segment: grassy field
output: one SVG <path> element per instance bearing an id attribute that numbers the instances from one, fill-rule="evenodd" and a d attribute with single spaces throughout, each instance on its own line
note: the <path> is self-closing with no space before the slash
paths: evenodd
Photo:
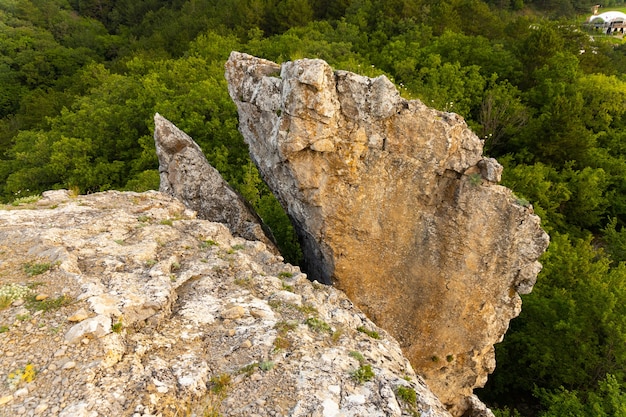
<path id="1" fill-rule="evenodd" d="M 617 6 L 613 7 L 600 7 L 598 11 L 598 14 L 604 13 L 610 11 L 618 11 L 624 13 L 626 13 L 626 6 L 622 7 L 618 7 Z"/>

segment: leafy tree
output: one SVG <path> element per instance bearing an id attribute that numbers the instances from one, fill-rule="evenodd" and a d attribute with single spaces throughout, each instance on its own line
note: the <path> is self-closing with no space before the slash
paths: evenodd
<path id="1" fill-rule="evenodd" d="M 427 57 L 428 64 L 419 70 L 415 79 L 407 83 L 408 89 L 416 93 L 426 103 L 441 110 L 454 112 L 466 117 L 470 115 L 472 108 L 477 107 L 482 100 L 482 95 L 487 81 L 481 76 L 478 66 L 468 66 L 464 67 L 457 63 L 442 62 L 441 56 L 431 55 Z"/>
<path id="2" fill-rule="evenodd" d="M 526 106 L 522 103 L 521 97 L 521 93 L 516 87 L 505 81 L 501 83 L 494 83 L 491 87 L 486 90 L 485 94 L 476 118 L 480 127 L 479 136 L 485 140 L 485 146 L 486 152 L 496 155 L 506 153 L 508 142 L 518 135 L 527 122 L 529 117 L 529 111 Z"/>
<path id="3" fill-rule="evenodd" d="M 554 391 L 538 390 L 537 393 L 547 410 L 541 413 L 540 417 L 584 416 L 597 417 L 626 417 L 626 393 L 614 376 L 608 374 L 605 379 L 601 381 L 598 389 L 587 393 L 567 390 L 562 387 L 554 393 Z"/>
<path id="4" fill-rule="evenodd" d="M 493 392 L 501 396 L 525 394 L 530 397 L 534 385 L 551 392 L 557 392 L 561 386 L 568 390 L 593 391 L 611 373 L 621 385 L 624 380 L 624 366 L 626 359 L 625 307 L 622 302 L 626 289 L 626 265 L 621 264 L 615 268 L 610 268 L 610 259 L 600 250 L 594 249 L 590 236 L 584 239 L 570 239 L 567 235 L 553 234 L 551 244 L 543 259 L 544 266 L 532 295 L 524 297 L 524 307 L 520 316 L 511 323 L 512 330 L 501 344 L 497 346 L 500 372 L 494 375 L 490 383 Z"/>

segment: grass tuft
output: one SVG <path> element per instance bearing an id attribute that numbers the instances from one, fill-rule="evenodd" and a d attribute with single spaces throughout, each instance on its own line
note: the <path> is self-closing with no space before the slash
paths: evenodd
<path id="1" fill-rule="evenodd" d="M 33 276 L 42 274 L 46 272 L 52 267 L 52 263 L 41 263 L 29 262 L 24 265 L 24 269 L 25 273 L 29 276 Z"/>
<path id="2" fill-rule="evenodd" d="M 215 394 L 219 394 L 224 392 L 228 387 L 231 383 L 231 374 L 224 373 L 217 376 L 211 377 L 210 382 L 210 390 Z"/>
<path id="3" fill-rule="evenodd" d="M 409 387 L 405 387 L 407 386 L 400 385 L 397 389 L 397 395 L 401 400 L 410 405 L 411 405 L 415 406 L 417 402 L 416 392 L 412 389 Z"/>
<path id="4" fill-rule="evenodd" d="M 378 332 L 371 330 L 369 330 L 363 326 L 356 327 L 358 331 L 363 333 L 374 339 L 380 339 L 380 336 Z"/>
<path id="5" fill-rule="evenodd" d="M 332 333 L 332 329 L 331 328 L 327 323 L 320 319 L 313 317 L 309 317 L 305 322 L 311 329 L 319 333 L 324 332 L 328 332 Z"/>
<path id="6" fill-rule="evenodd" d="M 351 373 L 352 378 L 358 383 L 361 384 L 372 380 L 375 375 L 371 367 L 371 365 L 367 364 L 362 364 L 358 369 Z"/>
<path id="7" fill-rule="evenodd" d="M 36 296 L 32 295 L 28 297 L 26 303 L 26 307 L 30 310 L 41 311 L 46 312 L 59 309 L 60 308 L 71 304 L 75 301 L 70 297 L 63 295 L 56 298 L 49 298 L 41 301 L 37 301 Z"/>

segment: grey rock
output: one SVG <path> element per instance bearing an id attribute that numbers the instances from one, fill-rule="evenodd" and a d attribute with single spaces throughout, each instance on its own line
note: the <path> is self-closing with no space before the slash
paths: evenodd
<path id="1" fill-rule="evenodd" d="M 111 319 L 103 314 L 87 319 L 71 327 L 65 335 L 65 339 L 67 342 L 72 344 L 80 342 L 80 340 L 86 336 L 101 337 L 111 332 Z"/>
<path id="2" fill-rule="evenodd" d="M 200 220 L 177 199 L 159 192 L 134 193 L 108 192 L 79 196 L 54 208 L 0 211 L 0 233 L 12 244 L 3 246 L 4 256 L 13 261 L 3 270 L 8 278 L 23 279 L 22 266 L 29 258 L 27 248 L 37 244 L 43 253 L 62 253 L 69 261 L 53 267 L 46 277 L 46 288 L 53 295 L 65 288 L 75 302 L 37 317 L 37 326 L 12 327 L 0 350 L 17 354 L 1 366 L 7 370 L 23 369 L 25 362 L 16 363 L 17 358 L 31 361 L 37 372 L 26 396 L 14 397 L 6 385 L 0 385 L 0 401 L 12 410 L 34 410 L 43 398 L 48 406 L 39 415 L 49 417 L 202 415 L 208 408 L 229 417 L 302 415 L 322 415 L 333 410 L 346 416 L 380 415 L 409 417 L 415 413 L 433 417 L 451 417 L 442 404 L 415 373 L 394 338 L 377 327 L 336 288 L 311 283 L 297 267 L 285 264 L 262 243 L 233 236 L 223 224 Z M 104 307 L 101 314 L 76 324 L 65 320 L 78 309 L 89 309 L 97 301 L 116 308 L 121 314 Z M 359 350 L 375 372 L 372 380 L 359 385 L 351 375 L 361 365 L 350 354 Z M 402 407 L 396 392 L 400 383 L 417 391 L 417 402 L 413 409 Z M 336 331 L 313 329 L 306 321 L 312 317 Z M 357 330 L 361 326 L 379 332 L 380 338 L 376 340 Z M 223 400 L 213 392 L 221 380 L 226 387 Z M 38 331 L 38 324 L 55 327 L 62 333 Z M 9 307 L 1 312 L 12 318 L 20 307 Z M 217 244 L 208 248 L 201 244 L 209 238 Z M 222 319 L 222 314 L 231 309 L 232 319 Z M 234 244 L 242 247 L 233 254 L 228 251 Z M 90 343 L 83 345 L 81 335 L 92 338 Z M 179 219 L 166 226 L 161 219 Z M 121 328 L 111 329 L 111 323 L 121 323 Z"/>
<path id="3" fill-rule="evenodd" d="M 486 180 L 494 183 L 498 183 L 501 181 L 501 177 L 503 169 L 502 165 L 499 164 L 495 158 L 484 158 L 477 163 L 478 167 L 480 168 L 482 177 Z"/>
<path id="4" fill-rule="evenodd" d="M 216 169 L 210 165 L 199 146 L 194 142 L 192 138 L 178 128 L 172 123 L 157 113 L 154 117 L 155 123 L 155 131 L 154 136 L 159 163 L 160 181 L 160 191 L 179 199 L 188 207 L 197 212 L 198 218 L 217 222 L 224 223 L 234 235 L 250 240 L 257 240 L 266 244 L 275 253 L 279 253 L 268 228 L 264 228 L 263 222 L 241 195 L 240 195 L 227 184 Z"/>

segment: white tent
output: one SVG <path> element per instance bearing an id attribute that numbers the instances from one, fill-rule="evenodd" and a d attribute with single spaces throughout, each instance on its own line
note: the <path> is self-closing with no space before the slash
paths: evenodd
<path id="1" fill-rule="evenodd" d="M 592 16 L 589 20 L 589 23 L 594 24 L 599 27 L 602 26 L 607 27 L 611 25 L 620 24 L 624 24 L 626 21 L 626 14 L 616 11 L 610 11 L 597 15 Z"/>

